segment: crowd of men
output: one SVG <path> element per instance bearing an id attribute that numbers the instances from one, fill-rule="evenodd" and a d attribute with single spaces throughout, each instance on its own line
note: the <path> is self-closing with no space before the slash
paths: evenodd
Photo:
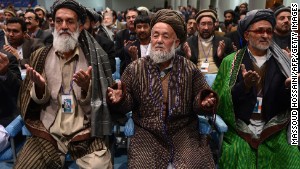
<path id="1" fill-rule="evenodd" d="M 40 6 L 17 13 L 10 7 L 0 11 L 0 145 L 0 151 L 8 146 L 8 136 L 4 128 L 20 113 L 32 136 L 28 137 L 14 164 L 15 169 L 40 168 L 64 168 L 66 153 L 81 168 L 113 168 L 112 156 L 105 138 L 112 135 L 112 127 L 115 121 L 131 111 L 134 124 L 134 133 L 131 137 L 128 153 L 128 168 L 215 168 L 217 163 L 218 168 L 298 168 L 300 164 L 300 150 L 298 146 L 291 146 L 289 142 L 291 67 L 291 8 L 276 4 L 273 9 L 257 9 L 249 11 L 247 2 L 240 4 L 235 10 L 231 9 L 224 11 L 225 22 L 220 23 L 218 15 L 214 9 L 198 10 L 190 6 L 182 7 L 178 10 L 166 9 L 151 11 L 144 7 L 125 9 L 124 16 L 108 8 L 100 12 L 83 6 L 75 0 L 56 0 L 49 12 Z M 208 136 L 199 133 L 198 115 L 214 117 L 215 113 L 219 114 L 228 126 L 228 131 L 224 136 L 219 158 L 213 157 Z M 112 76 L 116 69 L 116 58 L 120 58 L 121 81 L 115 81 Z M 204 78 L 213 74 L 216 78 L 211 87 Z M 26 72 L 26 76 L 21 76 L 21 72 Z"/>

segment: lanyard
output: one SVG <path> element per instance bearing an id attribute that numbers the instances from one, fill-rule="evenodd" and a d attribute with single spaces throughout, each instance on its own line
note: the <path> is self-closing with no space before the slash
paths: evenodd
<path id="1" fill-rule="evenodd" d="M 63 83 L 61 85 L 61 93 L 64 95 L 70 95 L 70 94 L 73 89 L 73 77 L 70 83 L 70 88 L 67 94 L 66 92 L 65 94 L 64 89 Z M 73 73 L 74 75 L 76 70 L 77 64 L 78 61 L 76 60 L 73 66 Z M 63 82 L 63 77 L 62 76 L 62 80 Z"/>
<path id="2" fill-rule="evenodd" d="M 201 39 L 200 40 L 199 38 L 200 42 L 204 56 L 205 56 L 205 62 L 208 62 L 208 57 L 210 53 L 212 48 L 212 44 L 211 44 L 207 54 L 205 53 L 203 45 Z"/>

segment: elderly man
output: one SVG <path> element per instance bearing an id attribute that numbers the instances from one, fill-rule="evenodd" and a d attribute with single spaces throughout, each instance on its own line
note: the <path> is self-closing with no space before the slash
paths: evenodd
<path id="1" fill-rule="evenodd" d="M 198 31 L 198 36 L 194 36 L 190 37 L 187 41 L 189 46 L 191 50 L 191 56 L 190 60 L 197 65 L 198 68 L 204 73 L 217 73 L 219 67 L 224 57 L 234 51 L 233 49 L 231 40 L 227 38 L 214 35 L 215 27 L 214 27 L 216 20 L 216 13 L 212 10 L 206 9 L 201 11 L 196 15 L 196 19 Z"/>
<path id="2" fill-rule="evenodd" d="M 221 65 L 213 87 L 220 96 L 219 113 L 229 127 L 229 131 L 225 133 L 224 140 L 222 147 L 222 155 L 219 162 L 220 168 L 243 168 L 247 169 L 260 168 L 298 168 L 300 165 L 300 153 L 297 147 L 289 145 L 287 138 L 287 127 L 290 120 L 290 115 L 289 108 L 291 104 L 290 99 L 291 92 L 290 88 L 290 61 L 276 44 L 272 42 L 273 28 L 275 25 L 275 20 L 273 12 L 267 9 L 249 11 L 245 18 L 239 22 L 238 29 L 239 32 L 247 42 L 247 46 L 225 58 Z"/>
<path id="3" fill-rule="evenodd" d="M 186 29 L 183 18 L 175 11 L 167 9 L 162 9 L 155 14 L 151 22 L 151 47 L 150 54 L 135 61 L 126 68 L 118 85 L 108 89 L 108 95 L 110 108 L 121 113 L 132 111 L 133 119 L 135 126 L 135 133 L 131 140 L 128 153 L 128 168 L 179 168 L 183 169 L 198 168 L 214 168 L 214 162 L 205 137 L 200 135 L 198 129 L 198 114 L 213 115 L 213 111 L 217 104 L 217 96 L 209 87 L 199 69 L 191 62 L 185 58 L 175 54 L 175 48 L 186 40 Z"/>
<path id="4" fill-rule="evenodd" d="M 84 7 L 74 0 L 57 0 L 53 5 L 51 9 L 55 21 L 55 25 L 53 46 L 48 46 L 38 50 L 31 55 L 30 65 L 26 65 L 27 71 L 27 75 L 21 89 L 19 100 L 19 106 L 26 125 L 33 136 L 27 140 L 18 158 L 14 168 L 63 168 L 65 155 L 68 153 L 80 168 L 112 168 L 110 157 L 110 153 L 104 143 L 103 136 L 111 134 L 111 126 L 109 110 L 106 104 L 106 88 L 112 84 L 112 75 L 109 62 L 107 55 L 91 35 L 82 29 L 87 15 Z"/>

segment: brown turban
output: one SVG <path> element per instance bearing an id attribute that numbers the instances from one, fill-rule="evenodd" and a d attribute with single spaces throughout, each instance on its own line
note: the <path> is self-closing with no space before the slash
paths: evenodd
<path id="1" fill-rule="evenodd" d="M 187 36 L 187 32 L 185 23 L 183 19 L 180 15 L 180 14 L 173 10 L 167 9 L 161 9 L 155 13 L 152 20 L 151 21 L 151 30 L 155 24 L 159 22 L 162 22 L 168 24 L 172 27 L 180 41 L 180 43 L 184 43 L 186 40 Z"/>

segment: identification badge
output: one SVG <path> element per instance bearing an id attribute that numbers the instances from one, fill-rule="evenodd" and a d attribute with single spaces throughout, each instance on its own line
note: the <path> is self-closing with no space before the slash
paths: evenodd
<path id="1" fill-rule="evenodd" d="M 209 64 L 208 62 L 202 62 L 201 65 L 201 72 L 208 72 Z"/>
<path id="2" fill-rule="evenodd" d="M 262 107 L 262 102 L 263 98 L 261 97 L 257 97 L 257 101 L 254 108 L 253 113 L 261 113 Z"/>
<path id="3" fill-rule="evenodd" d="M 74 112 L 74 104 L 72 95 L 61 95 L 62 105 L 62 112 L 65 113 L 70 113 Z"/>

